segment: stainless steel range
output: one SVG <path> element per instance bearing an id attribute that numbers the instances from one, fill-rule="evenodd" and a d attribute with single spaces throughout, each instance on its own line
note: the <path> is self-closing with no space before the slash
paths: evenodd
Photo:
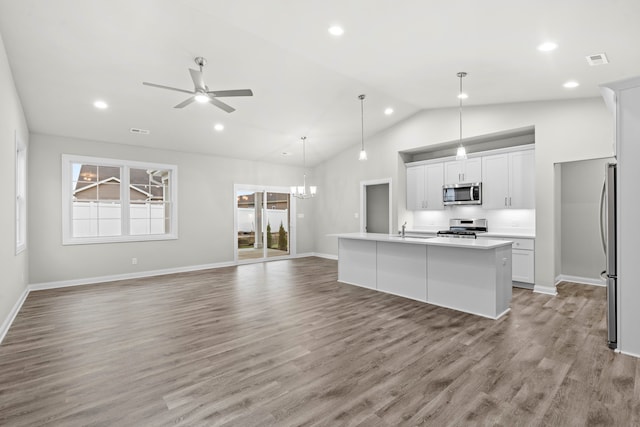
<path id="1" fill-rule="evenodd" d="M 440 237 L 469 238 L 477 239 L 477 234 L 487 232 L 488 228 L 487 219 L 449 219 L 450 226 L 448 230 L 437 231 L 437 235 Z"/>

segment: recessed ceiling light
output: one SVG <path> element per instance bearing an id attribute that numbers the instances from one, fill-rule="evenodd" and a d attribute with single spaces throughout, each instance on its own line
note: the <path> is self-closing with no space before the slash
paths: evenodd
<path id="1" fill-rule="evenodd" d="M 568 88 L 575 88 L 579 86 L 579 83 L 575 81 L 569 81 L 565 83 L 564 82 L 563 87 Z"/>
<path id="2" fill-rule="evenodd" d="M 462 99 L 466 99 L 468 98 L 468 94 L 464 93 L 459 93 L 461 94 L 457 95 L 457 98 Z"/>
<path id="3" fill-rule="evenodd" d="M 108 104 L 105 102 L 101 100 L 98 100 L 93 103 L 94 107 L 98 108 L 99 109 L 104 109 L 108 108 Z"/>
<path id="4" fill-rule="evenodd" d="M 221 131 L 224 130 L 224 125 L 219 123 L 214 125 L 214 129 L 217 131 Z"/>
<path id="5" fill-rule="evenodd" d="M 290 152 L 285 152 L 287 151 L 283 152 L 280 154 L 283 156 L 290 156 L 293 154 Z"/>
<path id="6" fill-rule="evenodd" d="M 555 50 L 558 46 L 556 43 L 548 41 L 541 44 L 536 48 L 540 51 L 546 52 Z"/>
<path id="7" fill-rule="evenodd" d="M 385 115 L 390 115 L 394 113 L 394 112 L 393 108 L 389 107 L 385 109 L 384 112 Z"/>
<path id="8" fill-rule="evenodd" d="M 328 31 L 329 33 L 334 36 L 340 36 L 344 34 L 344 30 L 342 27 L 335 25 L 330 27 L 329 26 Z"/>

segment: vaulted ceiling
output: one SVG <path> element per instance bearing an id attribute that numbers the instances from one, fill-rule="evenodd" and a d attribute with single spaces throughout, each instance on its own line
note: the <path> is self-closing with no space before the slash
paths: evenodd
<path id="1" fill-rule="evenodd" d="M 599 96 L 598 85 L 640 74 L 640 1 L 636 0 L 458 0 L 180 0 L 0 0 L 0 30 L 18 91 L 32 132 L 286 164 L 301 164 L 300 136 L 307 136 L 307 163 L 314 165 L 360 141 L 360 102 L 356 96 L 364 93 L 365 139 L 423 109 L 457 107 L 458 71 L 468 71 L 463 87 L 470 97 L 463 104 L 472 105 Z M 198 55 L 207 59 L 203 77 L 211 90 L 252 88 L 254 97 L 223 99 L 237 110 L 229 114 L 211 105 L 194 103 L 182 109 L 172 108 L 189 95 L 141 85 L 145 81 L 191 90 L 193 85 L 187 68 L 197 68 L 193 61 Z M 605 52 L 610 64 L 589 67 L 585 56 Z M 540 52 L 535 47 L 550 39 L 559 45 L 553 52 Z M 330 35 L 326 29 L 337 23 L 346 30 L 340 38 Z M 92 105 L 99 98 L 110 106 L 100 111 Z M 130 134 L 130 128 L 149 129 L 150 135 Z M 561 85 L 571 79 L 581 84 L 570 90 Z M 222 132 L 213 129 L 217 123 L 225 125 Z M 392 106 L 394 113 L 388 116 L 382 112 Z"/>

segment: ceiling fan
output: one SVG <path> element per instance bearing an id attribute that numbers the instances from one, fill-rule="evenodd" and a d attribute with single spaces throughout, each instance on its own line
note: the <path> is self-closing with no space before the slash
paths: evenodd
<path id="1" fill-rule="evenodd" d="M 208 87 L 204 82 L 202 71 L 207 62 L 205 58 L 201 57 L 196 57 L 194 61 L 199 66 L 199 70 L 189 69 L 190 74 L 194 84 L 194 89 L 193 91 L 161 85 L 147 82 L 143 82 L 144 85 L 186 93 L 193 95 L 173 108 L 182 108 L 196 101 L 202 103 L 208 102 L 229 113 L 236 109 L 216 98 L 223 97 L 253 96 L 253 92 L 249 89 L 210 91 Z"/>

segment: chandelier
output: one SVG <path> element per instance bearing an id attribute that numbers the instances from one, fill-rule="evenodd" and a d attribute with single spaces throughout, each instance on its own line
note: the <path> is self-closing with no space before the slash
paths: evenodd
<path id="1" fill-rule="evenodd" d="M 301 199 L 305 199 L 315 197 L 317 189 L 316 185 L 307 187 L 306 178 L 306 136 L 301 137 L 303 144 L 303 169 L 304 173 L 302 186 L 290 186 L 290 192 L 292 196 Z"/>

